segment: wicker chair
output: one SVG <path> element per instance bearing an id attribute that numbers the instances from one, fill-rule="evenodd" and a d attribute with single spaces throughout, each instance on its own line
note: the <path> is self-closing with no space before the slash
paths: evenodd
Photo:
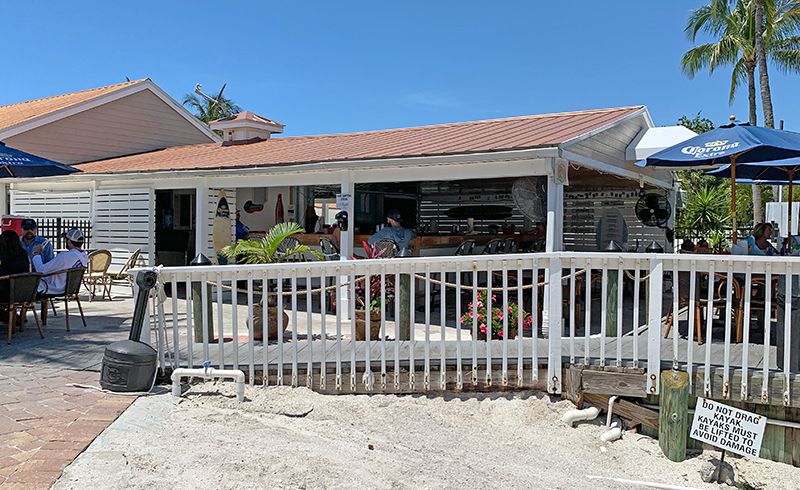
<path id="1" fill-rule="evenodd" d="M 66 283 L 65 292 L 58 294 L 48 294 L 47 292 L 40 294 L 38 298 L 41 302 L 41 310 L 42 324 L 47 325 L 47 305 L 49 301 L 52 305 L 54 299 L 63 298 L 65 303 L 66 327 L 66 331 L 70 330 L 68 305 L 70 300 L 76 300 L 84 326 L 88 326 L 87 325 L 78 294 L 81 286 L 86 269 L 84 266 L 70 269 L 54 272 L 41 277 L 45 277 L 60 274 L 66 274 Z"/>
<path id="2" fill-rule="evenodd" d="M 24 331 L 27 309 L 29 308 L 33 311 L 33 315 L 41 338 L 45 338 L 44 337 L 40 322 L 36 315 L 35 304 L 38 294 L 38 286 L 43 274 L 36 272 L 24 273 L 0 277 L 0 280 L 9 280 L 9 302 L 5 305 L 1 305 L 7 309 L 9 313 L 8 324 L 8 344 L 11 344 L 11 340 L 12 332 L 16 323 L 17 313 L 17 309 L 21 308 L 20 317 L 20 331 Z"/>
<path id="3" fill-rule="evenodd" d="M 111 301 L 110 284 L 111 280 L 107 273 L 112 260 L 112 254 L 107 250 L 97 250 L 88 254 L 89 262 L 88 270 L 83 279 L 83 283 L 90 295 L 90 300 L 93 300 L 96 295 L 98 285 L 101 290 L 101 299 L 107 297 Z"/>
<path id="4" fill-rule="evenodd" d="M 116 285 L 123 285 L 131 287 L 132 295 L 134 295 L 133 278 L 127 273 L 130 269 L 135 268 L 141 253 L 141 249 L 136 249 L 131 255 L 120 271 L 109 271 L 105 273 L 109 280 L 109 299 L 111 299 L 111 286 Z"/>

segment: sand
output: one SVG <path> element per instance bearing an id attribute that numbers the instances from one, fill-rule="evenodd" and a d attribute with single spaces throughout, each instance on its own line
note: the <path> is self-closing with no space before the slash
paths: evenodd
<path id="1" fill-rule="evenodd" d="M 246 386 L 246 402 L 236 401 L 233 382 L 202 382 L 191 385 L 180 400 L 167 394 L 157 395 L 173 405 L 158 423 L 147 423 L 97 447 L 91 447 L 69 467 L 54 488 L 162 489 L 349 488 L 450 488 L 625 489 L 646 487 L 609 480 L 619 478 L 695 488 L 733 488 L 704 482 L 702 476 L 720 456 L 720 451 L 693 452 L 682 464 L 665 459 L 655 439 L 628 430 L 614 443 L 601 442 L 606 416 L 571 427 L 561 421 L 562 414 L 575 407 L 570 403 L 543 393 L 391 395 L 322 395 L 304 388 Z M 800 489 L 800 468 L 764 460 L 753 461 L 728 454 L 724 462 L 732 464 L 736 479 L 764 489 Z"/>

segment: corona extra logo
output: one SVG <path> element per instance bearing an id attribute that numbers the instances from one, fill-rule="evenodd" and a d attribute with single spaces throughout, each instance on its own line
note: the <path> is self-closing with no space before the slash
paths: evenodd
<path id="1" fill-rule="evenodd" d="M 704 146 L 688 146 L 681 149 L 682 153 L 694 156 L 696 158 L 701 159 L 705 159 L 728 155 L 729 154 L 735 153 L 735 151 L 729 151 L 739 147 L 740 142 L 729 143 L 728 140 L 720 140 L 718 141 L 705 143 Z"/>

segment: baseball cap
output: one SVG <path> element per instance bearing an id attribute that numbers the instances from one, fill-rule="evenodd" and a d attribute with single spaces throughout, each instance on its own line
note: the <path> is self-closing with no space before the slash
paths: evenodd
<path id="1" fill-rule="evenodd" d="M 84 234 L 80 229 L 76 228 L 72 228 L 66 232 L 62 234 L 62 238 L 63 237 L 70 241 L 74 243 L 82 243 L 84 240 Z"/>
<path id="2" fill-rule="evenodd" d="M 402 223 L 403 221 L 401 217 L 400 212 L 396 210 L 389 210 L 386 215 L 386 217 L 391 219 L 399 223 Z"/>
<path id="3" fill-rule="evenodd" d="M 32 230 L 37 228 L 37 225 L 35 220 L 30 218 L 26 218 L 21 221 L 20 225 L 22 230 Z"/>

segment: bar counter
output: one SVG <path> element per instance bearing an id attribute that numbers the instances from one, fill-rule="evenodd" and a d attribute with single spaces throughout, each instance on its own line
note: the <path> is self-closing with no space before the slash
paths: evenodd
<path id="1" fill-rule="evenodd" d="M 540 237 L 535 233 L 524 233 L 522 234 L 486 234 L 464 235 L 439 235 L 419 236 L 410 241 L 410 248 L 415 249 L 444 248 L 451 248 L 456 247 L 464 241 L 468 239 L 474 239 L 477 246 L 484 246 L 492 239 L 497 238 L 501 239 L 514 238 L 517 243 L 524 242 L 531 242 Z M 331 237 L 331 234 L 303 234 L 293 235 L 299 239 L 300 243 L 310 246 L 318 246 L 320 237 Z M 362 250 L 362 242 L 366 242 L 371 235 L 354 235 L 354 250 Z"/>

